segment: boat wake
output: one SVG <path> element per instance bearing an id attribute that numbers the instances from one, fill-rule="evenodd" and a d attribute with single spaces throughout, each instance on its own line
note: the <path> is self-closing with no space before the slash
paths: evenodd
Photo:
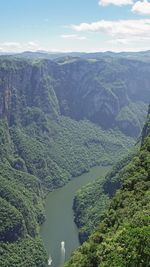
<path id="1" fill-rule="evenodd" d="M 61 266 L 64 264 L 65 260 L 65 242 L 63 241 L 61 241 Z"/>
<path id="2" fill-rule="evenodd" d="M 52 258 L 50 254 L 48 261 L 48 266 L 51 266 L 52 262 Z"/>

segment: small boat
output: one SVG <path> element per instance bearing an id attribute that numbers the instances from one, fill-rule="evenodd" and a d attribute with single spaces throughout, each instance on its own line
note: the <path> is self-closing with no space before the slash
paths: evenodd
<path id="1" fill-rule="evenodd" d="M 64 251 L 65 247 L 65 242 L 63 241 L 61 241 L 61 247 Z"/>
<path id="2" fill-rule="evenodd" d="M 48 261 L 48 266 L 51 266 L 52 262 L 52 258 L 50 254 Z"/>
<path id="3" fill-rule="evenodd" d="M 63 266 L 65 261 L 65 242 L 63 241 L 61 241 L 61 262 L 60 260 L 61 264 L 60 266 Z"/>

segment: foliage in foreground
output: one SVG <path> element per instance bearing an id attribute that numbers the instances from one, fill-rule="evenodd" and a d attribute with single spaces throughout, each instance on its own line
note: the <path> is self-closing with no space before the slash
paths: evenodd
<path id="1" fill-rule="evenodd" d="M 143 85 L 143 79 L 138 83 L 138 87 L 134 86 L 135 93 L 139 98 L 128 96 L 125 105 L 130 106 L 123 112 L 119 113 L 119 107 L 122 102 L 122 93 L 127 92 L 130 96 L 130 89 L 129 84 L 133 86 L 134 76 L 130 76 L 130 83 L 124 74 L 125 83 L 119 79 L 127 68 L 127 77 L 131 67 L 137 77 L 137 69 L 146 71 L 145 79 L 149 82 L 149 65 L 135 63 L 128 69 L 128 62 L 113 64 L 101 61 L 96 66 L 91 62 L 80 62 L 80 60 L 70 64 L 60 65 L 50 61 L 30 60 L 20 60 L 13 58 L 1 58 L 0 63 L 0 175 L 0 224 L 0 252 L 1 266 L 35 266 L 39 267 L 46 263 L 46 255 L 39 239 L 39 226 L 44 220 L 43 200 L 46 193 L 67 183 L 71 178 L 89 170 L 90 167 L 99 164 L 106 165 L 111 164 L 127 152 L 134 142 L 134 138 L 127 137 L 122 130 L 122 125 L 129 123 L 136 131 L 132 136 L 136 136 L 144 123 L 142 119 L 145 115 L 149 93 L 146 81 Z M 106 131 L 88 121 L 77 121 L 61 115 L 71 116 L 71 118 L 86 119 L 96 122 L 101 117 L 106 118 L 100 109 L 97 114 L 97 102 L 93 99 L 100 99 L 102 91 L 106 97 L 106 108 L 109 103 L 109 120 L 104 120 L 110 130 Z M 142 83 L 145 94 L 144 98 L 138 93 Z M 113 124 L 111 131 L 112 114 L 115 119 L 118 114 L 117 123 Z M 136 116 L 132 110 L 141 110 Z M 114 128 L 120 125 L 121 132 Z M 129 99 L 133 100 L 133 104 L 129 105 Z M 91 86 L 87 92 L 87 85 Z M 93 97 L 89 94 L 91 89 Z M 79 109 L 84 107 L 84 112 Z M 81 98 L 85 106 L 80 102 Z M 83 90 L 76 90 L 82 87 Z M 117 104 L 118 109 L 114 110 Z M 75 105 L 71 104 L 75 101 Z"/>
<path id="2" fill-rule="evenodd" d="M 139 144 L 137 144 L 130 152 L 127 156 L 124 157 L 115 164 L 111 169 L 106 176 L 102 173 L 99 174 L 100 178 L 95 181 L 80 189 L 76 194 L 74 200 L 73 206 L 75 218 L 75 222 L 79 229 L 79 239 L 81 244 L 87 240 L 89 236 L 94 230 L 102 219 L 105 212 L 108 208 L 111 197 L 115 194 L 116 190 L 120 188 L 122 183 L 122 177 L 126 171 L 127 165 L 131 160 L 138 152 Z"/>
<path id="3" fill-rule="evenodd" d="M 126 138 L 122 133 L 113 131 L 104 131 L 89 122 L 76 122 L 68 118 L 61 117 L 56 120 L 50 118 L 37 109 L 30 109 L 30 117 L 27 113 L 22 119 L 22 124 L 9 126 L 6 120 L 0 120 L 0 156 L 1 160 L 0 167 L 0 218 L 2 218 L 0 222 L 0 250 L 3 266 L 42 266 L 41 262 L 46 263 L 46 253 L 37 253 L 44 250 L 42 243 L 37 243 L 37 239 L 39 235 L 39 226 L 45 219 L 43 203 L 45 194 L 50 190 L 61 186 L 68 182 L 70 178 L 89 170 L 91 166 L 98 164 L 106 165 L 111 164 L 121 155 L 127 151 L 134 141 L 132 138 Z M 36 261 L 32 256 L 32 243 L 36 248 Z M 30 240 L 26 248 L 26 240 Z M 24 254 L 24 261 L 22 261 L 22 254 Z M 12 257 L 7 257 L 9 253 Z M 26 251 L 29 250 L 29 255 Z"/>
<path id="4" fill-rule="evenodd" d="M 150 261 L 150 145 L 149 116 L 142 136 L 143 142 L 140 151 L 137 156 L 133 158 L 131 162 L 127 166 L 122 178 L 123 184 L 121 189 L 117 191 L 111 202 L 110 206 L 102 221 L 87 242 L 86 242 L 75 252 L 73 254 L 69 262 L 65 264 L 65 267 L 109 267 L 107 266 L 116 267 L 131 267 L 135 266 L 140 267 L 149 267 Z"/>

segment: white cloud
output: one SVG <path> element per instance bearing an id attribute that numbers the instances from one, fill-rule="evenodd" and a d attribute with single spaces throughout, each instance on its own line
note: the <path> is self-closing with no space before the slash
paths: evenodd
<path id="1" fill-rule="evenodd" d="M 115 44 L 116 43 L 120 44 L 127 45 L 131 43 L 135 45 L 138 43 L 138 44 L 144 42 L 148 42 L 149 44 L 150 40 L 150 37 L 144 37 L 144 36 L 139 39 L 140 38 L 135 36 L 131 38 L 115 38 L 110 40 L 109 43 Z"/>
<path id="2" fill-rule="evenodd" d="M 26 45 L 29 49 L 33 50 L 37 50 L 41 49 L 41 48 L 38 43 L 37 43 L 33 41 L 29 41 Z"/>
<path id="3" fill-rule="evenodd" d="M 88 23 L 82 23 L 78 25 L 74 25 L 68 26 L 78 32 L 98 32 L 106 34 L 113 37 L 122 38 L 130 38 L 135 36 L 140 38 L 142 37 L 146 37 L 150 38 L 150 19 L 141 19 L 137 20 L 119 20 L 113 21 L 101 20 L 96 22 Z"/>
<path id="4" fill-rule="evenodd" d="M 146 0 L 142 1 L 138 1 L 133 5 L 132 10 L 133 12 L 143 15 L 150 15 L 150 2 L 149 2 Z"/>
<path id="5" fill-rule="evenodd" d="M 4 42 L 0 44 L 1 45 L 1 49 L 6 48 L 7 50 L 20 49 L 21 48 L 21 44 L 18 42 Z"/>
<path id="6" fill-rule="evenodd" d="M 118 6 L 131 5 L 133 4 L 133 1 L 131 0 L 100 0 L 99 3 L 99 5 L 103 6 L 114 5 Z"/>
<path id="7" fill-rule="evenodd" d="M 42 50 L 42 49 L 39 44 L 33 41 L 30 41 L 26 43 L 16 42 L 4 42 L 0 43 L 0 51 L 3 52 L 20 52 L 29 50 L 32 51 Z"/>
<path id="8" fill-rule="evenodd" d="M 76 40 L 86 40 L 86 37 L 77 35 L 78 34 L 70 34 L 66 35 L 68 34 L 65 34 L 61 35 L 61 38 L 65 39 Z"/>
<path id="9" fill-rule="evenodd" d="M 83 23 L 76 25 L 71 25 L 67 27 L 73 29 L 77 32 L 86 32 L 88 35 L 88 40 L 87 45 L 90 47 L 97 48 L 104 51 L 108 50 L 117 51 L 133 51 L 148 50 L 150 47 L 150 19 L 134 19 L 130 20 L 113 20 L 115 21 L 107 20 L 102 20 L 90 23 Z"/>
<path id="10" fill-rule="evenodd" d="M 117 39 L 113 39 L 108 42 L 111 44 L 117 44 L 128 45 L 129 44 L 129 40 L 127 39 L 125 39 L 121 38 L 123 39 L 119 38 Z"/>

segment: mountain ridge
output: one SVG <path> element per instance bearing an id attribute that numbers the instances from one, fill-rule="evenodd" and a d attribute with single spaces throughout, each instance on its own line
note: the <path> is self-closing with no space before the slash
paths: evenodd
<path id="1" fill-rule="evenodd" d="M 3 93 L 3 100 L 0 114 L 7 112 L 11 107 L 11 99 L 14 98 L 12 107 L 14 110 L 10 117 L 19 115 L 19 109 L 23 109 L 24 105 L 33 106 L 40 108 L 45 112 L 53 116 L 61 115 L 68 116 L 76 120 L 87 119 L 102 126 L 105 129 L 118 127 L 124 133 L 133 136 L 137 136 L 141 131 L 143 126 L 142 122 L 146 116 L 148 101 L 150 97 L 149 88 L 150 72 L 149 64 L 130 60 L 120 60 L 108 62 L 105 59 L 98 62 L 89 62 L 82 59 L 61 65 L 49 60 L 35 61 L 12 59 L 1 60 L 1 85 Z M 3 77 L 6 68 L 10 69 L 10 82 Z M 32 99 L 29 91 L 32 90 Z M 9 118 L 9 120 L 15 120 L 15 118 Z M 34 90 L 31 88 L 34 83 Z M 25 99 L 22 98 L 24 94 Z M 18 90 L 22 87 L 21 91 Z"/>
<path id="2" fill-rule="evenodd" d="M 43 60 L 35 59 L 24 59 L 7 56 L 8 57 L 0 57 L 0 154 L 1 161 L 0 166 L 0 199 L 1 203 L 0 214 L 2 226 L 0 224 L 0 247 L 1 253 L 0 266 L 5 267 L 45 267 L 47 260 L 47 256 L 39 236 L 39 225 L 45 220 L 44 205 L 44 198 L 47 193 L 65 184 L 76 176 L 88 171 L 90 167 L 97 165 L 110 165 L 127 153 L 142 129 L 147 108 L 149 95 L 148 85 L 149 81 L 149 63 L 130 61 L 107 59 L 94 62 L 78 59 L 56 62 L 47 59 Z M 127 89 L 128 81 L 127 75 L 130 74 L 130 89 L 132 86 L 132 98 Z M 143 80 L 136 75 L 138 70 L 145 74 Z M 104 110 L 106 125 L 102 122 L 101 110 Z M 127 122 L 123 128 L 119 125 L 118 121 Z M 117 80 L 118 74 L 126 81 L 121 82 Z M 117 102 L 117 113 L 115 106 Z M 132 76 L 129 70 L 133 71 Z M 24 254 L 24 261 L 21 260 Z"/>
<path id="3" fill-rule="evenodd" d="M 150 61 L 149 57 L 150 55 L 150 50 L 141 51 L 135 52 L 134 51 L 130 52 L 115 52 L 111 51 L 99 52 L 58 52 L 51 52 L 38 50 L 38 51 L 31 52 L 33 51 L 26 51 L 19 53 L 15 53 L 8 52 L 10 53 L 4 52 L 0 54 L 1 55 L 10 55 L 23 58 L 24 57 L 28 58 L 29 59 L 34 58 L 38 59 L 37 58 L 43 59 L 42 58 L 50 59 L 54 60 L 63 57 L 68 57 L 66 56 L 73 57 L 78 57 L 88 59 L 99 59 L 103 57 L 119 57 L 133 59 L 139 59 L 145 61 Z"/>

